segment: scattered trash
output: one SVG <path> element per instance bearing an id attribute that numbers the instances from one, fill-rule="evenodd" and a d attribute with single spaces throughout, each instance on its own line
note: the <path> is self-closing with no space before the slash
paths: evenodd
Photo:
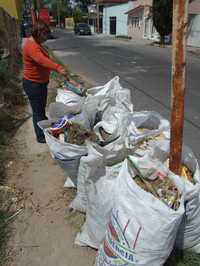
<path id="1" fill-rule="evenodd" d="M 13 165 L 13 161 L 11 161 L 7 164 L 7 168 L 9 168 Z"/>
<path id="2" fill-rule="evenodd" d="M 137 184 L 139 186 L 145 191 L 150 193 L 159 199 L 169 207 L 175 210 L 179 209 L 181 196 L 179 193 L 177 189 L 171 181 L 167 176 L 163 175 L 159 172 L 158 172 L 154 180 L 144 178 L 140 176 L 136 176 L 135 175 L 134 180 Z"/>

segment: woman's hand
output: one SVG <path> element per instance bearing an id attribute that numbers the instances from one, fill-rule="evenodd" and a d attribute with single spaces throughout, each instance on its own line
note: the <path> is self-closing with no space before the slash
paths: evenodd
<path id="1" fill-rule="evenodd" d="M 68 77 L 70 76 L 68 70 L 67 70 L 62 67 L 60 67 L 59 72 L 61 74 L 65 77 L 66 81 L 67 80 L 71 79 Z"/>

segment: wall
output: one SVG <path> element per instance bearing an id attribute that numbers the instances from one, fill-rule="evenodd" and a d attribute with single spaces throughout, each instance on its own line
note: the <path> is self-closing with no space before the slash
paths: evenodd
<path id="1" fill-rule="evenodd" d="M 187 43 L 189 46 L 200 47 L 200 15 L 196 14 L 190 15 L 189 14 L 189 18 L 188 33 L 188 39 Z"/>
<path id="2" fill-rule="evenodd" d="M 18 19 L 20 18 L 20 13 L 22 5 L 23 0 L 0 0 L 0 7 L 2 7 L 10 16 L 15 18 Z"/>
<path id="3" fill-rule="evenodd" d="M 128 36 L 134 38 L 141 38 L 139 39 L 143 38 L 144 27 L 143 14 L 143 10 L 137 14 L 139 18 L 139 20 L 138 25 L 135 25 L 134 21 L 133 23 L 133 18 L 130 16 L 129 15 L 128 22 Z"/>
<path id="4" fill-rule="evenodd" d="M 133 16 L 135 17 L 137 16 L 139 21 L 136 24 L 135 22 L 131 15 L 129 15 L 128 22 L 128 36 L 134 38 L 142 39 L 143 38 L 155 40 L 159 40 L 159 34 L 158 34 L 153 26 L 153 24 L 152 17 L 149 17 L 150 12 L 151 14 L 150 7 L 151 5 L 152 7 L 152 0 L 139 0 L 134 2 L 134 8 L 136 8 L 139 6 L 144 6 L 144 8 L 135 15 Z"/>
<path id="5" fill-rule="evenodd" d="M 9 65 L 11 71 L 15 66 L 20 57 L 21 57 L 20 52 L 21 39 L 20 36 L 20 24 L 18 20 L 12 17 L 2 8 L 0 8 L 0 37 L 1 35 L 0 42 L 0 49 L 4 48 L 8 49 L 10 55 L 9 58 Z"/>
<path id="6" fill-rule="evenodd" d="M 103 33 L 106 34 L 110 34 L 110 17 L 112 16 L 116 16 L 116 35 L 123 35 L 127 36 L 128 34 L 127 20 L 128 18 L 127 14 L 125 14 L 130 8 L 130 3 L 125 3 L 127 4 L 123 4 L 112 6 L 104 7 L 103 12 Z"/>

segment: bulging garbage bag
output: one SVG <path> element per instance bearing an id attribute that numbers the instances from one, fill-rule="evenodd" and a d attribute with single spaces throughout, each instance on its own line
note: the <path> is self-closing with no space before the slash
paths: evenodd
<path id="1" fill-rule="evenodd" d="M 186 195 L 185 204 L 185 214 L 177 235 L 176 246 L 180 249 L 189 249 L 197 253 L 200 253 L 200 172 L 198 162 L 195 156 L 189 147 L 184 146 L 182 156 L 182 162 L 193 174 L 193 182 L 189 181 L 190 180 L 185 180 Z"/>
<path id="2" fill-rule="evenodd" d="M 160 200 L 150 193 L 147 192 L 137 185 L 133 178 L 137 174 L 128 160 L 125 160 L 121 169 L 115 185 L 113 203 L 114 203 L 109 221 L 107 225 L 107 231 L 103 242 L 100 247 L 97 255 L 96 264 L 98 266 L 123 265 L 129 266 L 150 266 L 162 266 L 172 251 L 176 237 L 176 235 L 184 213 L 184 183 L 179 177 L 168 172 L 168 177 L 176 186 L 181 195 L 179 207 L 175 210 L 166 205 Z"/>
<path id="3" fill-rule="evenodd" d="M 87 196 L 86 221 L 81 230 L 78 234 L 75 240 L 75 244 L 83 246 L 89 246 L 98 249 L 103 240 L 105 236 L 106 229 L 107 223 L 109 219 L 111 210 L 113 206 L 113 199 L 115 182 L 120 170 L 122 163 L 120 163 L 109 167 L 107 165 L 105 168 L 105 175 L 99 176 L 95 182 L 94 178 L 90 178 L 88 184 L 87 183 L 88 191 Z M 94 177 L 97 174 L 94 172 Z"/>

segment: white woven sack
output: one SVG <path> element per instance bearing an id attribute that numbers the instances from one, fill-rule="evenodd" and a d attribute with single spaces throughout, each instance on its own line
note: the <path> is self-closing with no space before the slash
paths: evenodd
<path id="1" fill-rule="evenodd" d="M 152 111 L 143 111 L 141 112 L 133 112 L 135 113 L 129 115 L 128 136 L 127 140 L 126 141 L 126 146 L 130 148 L 134 147 L 136 144 L 148 138 L 156 136 L 161 134 L 161 133 L 165 134 L 162 136 L 166 139 L 169 138 L 169 121 L 163 118 L 159 113 Z M 139 128 L 142 128 L 146 130 L 144 131 L 140 132 Z"/>
<path id="2" fill-rule="evenodd" d="M 86 212 L 86 221 L 81 230 L 78 234 L 75 240 L 75 244 L 82 246 L 89 246 L 98 249 L 105 236 L 106 228 L 107 223 L 110 217 L 110 213 L 113 206 L 113 199 L 115 182 L 120 170 L 122 163 L 109 167 L 106 167 L 106 171 L 105 175 L 100 177 L 96 182 L 92 182 L 88 187 L 87 207 Z"/>
<path id="3" fill-rule="evenodd" d="M 178 232 L 177 237 L 176 246 L 180 249 L 189 249 L 197 253 L 200 253 L 200 172 L 198 162 L 193 153 L 188 147 L 184 147 L 183 150 L 182 162 L 192 171 L 194 180 L 195 180 L 196 184 L 192 184 L 190 181 L 185 181 L 186 193 L 186 200 L 185 209 L 186 209 L 185 213 L 184 218 Z"/>
<path id="4" fill-rule="evenodd" d="M 97 255 L 96 264 L 98 266 L 108 266 L 112 265 L 129 266 L 162 266 L 170 254 L 173 248 L 177 231 L 181 222 L 184 211 L 184 182 L 170 172 L 169 177 L 176 185 L 178 189 L 182 194 L 180 208 L 176 211 L 175 211 L 167 206 L 162 202 L 151 194 L 146 192 L 137 185 L 132 178 L 135 174 L 127 159 L 125 160 L 118 176 L 114 192 L 114 205 L 111 217 L 108 223 L 106 235 L 104 241 L 101 245 Z"/>
<path id="5" fill-rule="evenodd" d="M 109 142 L 104 146 L 97 149 L 102 150 L 102 153 L 106 154 L 105 156 L 106 165 L 112 165 L 121 162 L 127 155 L 127 150 L 125 145 L 125 141 L 128 133 L 127 129 L 129 121 L 128 113 L 121 111 L 123 112 L 120 111 L 118 107 L 114 107 L 105 120 L 103 115 L 103 120 L 96 124 L 94 128 L 94 132 L 96 133 L 100 140 L 104 140 L 101 138 L 100 129 L 101 127 L 107 132 L 112 135 L 109 138 Z"/>
<path id="6" fill-rule="evenodd" d="M 87 142 L 88 154 L 87 156 L 83 156 L 80 161 L 80 164 L 78 172 L 77 183 L 77 192 L 76 196 L 72 202 L 70 203 L 69 208 L 72 209 L 82 212 L 86 212 L 87 203 L 88 195 L 88 185 L 92 179 L 94 181 L 93 182 L 105 174 L 104 158 L 103 154 L 99 152 L 95 149 L 95 145 L 89 142 Z"/>
<path id="7" fill-rule="evenodd" d="M 71 177 L 73 183 L 76 184 L 77 174 L 75 173 L 78 173 L 79 161 L 81 157 L 87 154 L 87 147 L 84 145 L 77 145 L 68 143 L 64 143 L 60 141 L 56 138 L 49 134 L 48 129 L 45 129 L 44 132 L 46 141 L 51 154 L 53 158 L 60 162 L 61 165 L 62 163 L 62 168 L 64 168 L 68 174 L 72 173 L 70 177 Z"/>
<path id="8" fill-rule="evenodd" d="M 94 143 L 87 141 L 86 143 L 87 147 L 88 155 L 81 158 L 80 163 L 78 174 L 77 183 L 77 194 L 73 201 L 70 203 L 69 208 L 77 210 L 81 212 L 86 212 L 88 196 L 88 191 L 89 183 L 92 179 L 93 182 L 97 180 L 101 177 L 105 175 L 105 166 L 111 166 L 116 164 L 124 160 L 126 155 L 122 148 L 120 151 L 112 150 L 113 144 L 108 145 L 112 147 L 110 150 L 100 146 Z"/>

